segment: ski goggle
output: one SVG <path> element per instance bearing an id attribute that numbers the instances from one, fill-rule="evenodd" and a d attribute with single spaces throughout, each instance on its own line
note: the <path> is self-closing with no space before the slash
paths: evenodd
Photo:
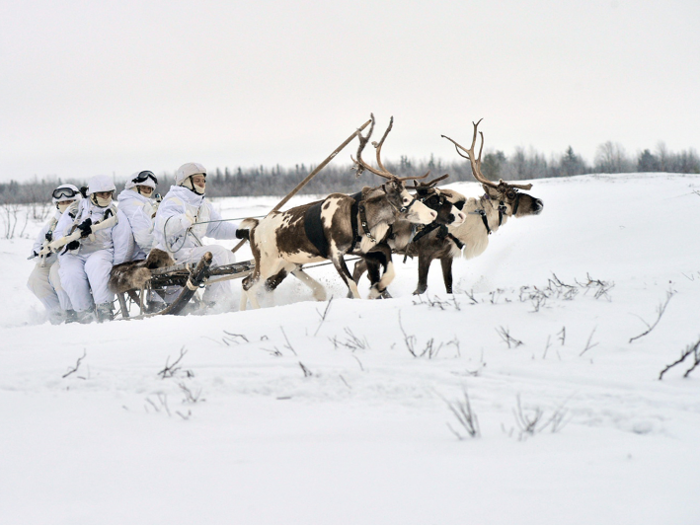
<path id="1" fill-rule="evenodd" d="M 139 184 L 144 182 L 149 178 L 153 180 L 153 181 L 157 186 L 158 182 L 157 177 L 150 171 L 141 171 L 136 177 L 132 179 L 132 182 Z"/>
<path id="2" fill-rule="evenodd" d="M 58 201 L 63 200 L 67 200 L 72 199 L 79 193 L 71 188 L 64 187 L 55 189 L 52 193 L 52 197 Z"/>

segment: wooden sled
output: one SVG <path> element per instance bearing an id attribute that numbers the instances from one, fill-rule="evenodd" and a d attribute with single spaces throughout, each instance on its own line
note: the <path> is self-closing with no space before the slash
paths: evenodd
<path id="1" fill-rule="evenodd" d="M 161 315 L 185 315 L 184 309 L 190 302 L 198 289 L 208 284 L 224 280 L 242 278 L 250 274 L 255 266 L 252 260 L 239 262 L 211 268 L 212 254 L 207 251 L 197 264 L 176 264 L 168 254 L 159 250 L 152 250 L 146 261 L 133 261 L 114 266 L 109 281 L 110 289 L 116 294 L 119 306 L 116 318 L 127 319 L 138 319 Z M 132 315 L 133 307 L 138 308 L 138 314 Z M 178 289 L 176 297 L 172 300 L 174 290 Z"/>

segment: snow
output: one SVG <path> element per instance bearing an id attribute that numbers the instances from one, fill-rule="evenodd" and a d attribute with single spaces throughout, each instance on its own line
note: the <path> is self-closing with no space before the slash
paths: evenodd
<path id="1" fill-rule="evenodd" d="M 660 371 L 700 338 L 699 314 L 700 294 L 700 177 L 663 174 L 624 174 L 536 180 L 530 193 L 545 201 L 541 216 L 511 220 L 491 238 L 488 250 L 477 259 L 455 261 L 455 296 L 445 295 L 438 263 L 433 264 L 427 295 L 411 296 L 417 280 L 417 262 L 396 257 L 397 277 L 390 287 L 394 300 L 346 300 L 344 286 L 329 266 L 309 270 L 335 298 L 323 303 L 312 302 L 311 291 L 291 277 L 258 310 L 205 316 L 166 317 L 88 325 L 50 326 L 39 303 L 24 286 L 33 264 L 25 260 L 41 222 L 30 223 L 29 238 L 0 240 L 0 277 L 5 294 L 0 309 L 0 515 L 1 524 L 466 524 L 700 524 L 700 368 L 685 378 L 686 362 L 672 369 L 659 381 Z M 216 202 L 225 218 L 265 214 L 279 198 L 227 198 Z M 478 420 L 481 437 L 470 438 L 448 407 L 464 399 L 466 391 Z M 541 424 L 555 416 L 563 420 L 531 435 L 523 431 L 515 416 L 531 417 L 542 410 Z M 460 183 L 449 186 L 472 196 L 480 190 L 476 184 Z M 652 332 L 629 342 L 654 323 L 667 300 L 666 309 Z M 238 304 L 240 281 L 234 281 L 234 304 Z M 239 261 L 251 257 L 247 247 L 239 251 Z M 550 297 L 538 304 L 535 297 L 548 290 Z M 573 288 L 551 284 L 557 279 Z"/>

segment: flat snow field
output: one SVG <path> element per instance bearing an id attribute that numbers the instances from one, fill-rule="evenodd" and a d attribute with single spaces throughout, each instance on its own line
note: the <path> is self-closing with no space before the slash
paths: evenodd
<path id="1" fill-rule="evenodd" d="M 0 240 L 0 520 L 0 525 L 321 524 L 687 525 L 700 524 L 700 367 L 683 378 L 693 357 L 658 375 L 700 339 L 700 177 L 664 174 L 624 174 L 536 180 L 530 193 L 545 201 L 541 216 L 511 220 L 493 236 L 485 253 L 476 259 L 455 261 L 455 294 L 445 294 L 438 262 L 433 265 L 427 295 L 413 296 L 418 262 L 395 257 L 397 277 L 390 287 L 394 300 L 346 300 L 344 286 L 331 266 L 309 269 L 325 286 L 332 301 L 313 302 L 310 290 L 291 277 L 262 302 L 262 310 L 237 312 L 241 281 L 233 281 L 231 311 L 217 315 L 156 318 L 87 325 L 49 325 L 41 305 L 24 286 L 34 263 L 26 260 L 42 221 L 29 220 L 22 237 Z M 227 219 L 265 214 L 280 197 L 223 199 L 214 201 Z M 466 408 L 466 395 L 479 428 L 475 438 L 454 414 Z M 450 186 L 469 195 L 479 195 L 479 185 L 461 182 Z M 251 258 L 247 246 L 237 254 L 240 261 Z"/>

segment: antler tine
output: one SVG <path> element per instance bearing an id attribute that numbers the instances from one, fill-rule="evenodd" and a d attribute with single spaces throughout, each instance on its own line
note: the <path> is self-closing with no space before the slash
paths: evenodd
<path id="1" fill-rule="evenodd" d="M 430 175 L 430 171 L 427 172 L 427 173 L 422 176 L 417 176 L 397 177 L 395 176 L 393 177 L 401 181 L 416 180 L 421 180 L 426 178 Z"/>
<path id="2" fill-rule="evenodd" d="M 498 185 L 492 181 L 488 180 L 481 172 L 481 159 L 484 143 L 483 133 L 478 131 L 478 126 L 483 119 L 481 119 L 475 123 L 473 121 L 474 132 L 471 147 L 467 149 L 462 146 L 452 139 L 444 135 L 441 136 L 454 144 L 459 155 L 465 158 L 469 159 L 472 168 L 472 172 L 476 180 L 492 187 L 497 187 Z M 477 132 L 481 138 L 481 143 L 478 157 L 476 157 L 474 150 L 477 137 Z M 464 151 L 467 155 L 463 155 L 460 150 Z"/>
<path id="3" fill-rule="evenodd" d="M 520 184 L 506 183 L 510 186 L 514 188 L 526 190 L 530 190 L 532 188 L 532 184 L 531 183 L 525 184 Z"/>
<path id="4" fill-rule="evenodd" d="M 438 185 L 437 184 L 438 182 L 443 180 L 449 177 L 449 174 L 446 174 L 442 176 L 435 179 L 434 179 L 427 184 L 430 184 L 432 186 Z"/>
<path id="5" fill-rule="evenodd" d="M 375 169 L 364 161 L 361 156 L 364 149 L 372 134 L 375 122 L 374 114 L 371 114 L 371 126 L 366 136 L 358 135 L 359 139 L 359 144 L 357 154 L 357 160 L 351 156 L 352 161 L 355 163 L 358 177 L 365 170 L 383 178 L 390 179 L 394 177 L 394 175 L 390 173 L 378 162 L 382 171 Z M 377 148 L 377 157 L 379 161 L 379 152 L 388 132 L 391 128 L 393 121 L 393 116 L 392 118 L 392 122 L 382 138 L 379 144 L 373 143 L 374 147 Z"/>
<path id="6" fill-rule="evenodd" d="M 376 157 L 377 163 L 380 169 L 386 173 L 389 173 L 387 169 L 384 166 L 382 162 L 380 157 L 381 149 L 386 138 L 393 127 L 393 116 L 391 116 L 389 124 L 384 134 L 381 139 L 378 143 L 374 142 L 373 145 L 376 151 Z"/>

